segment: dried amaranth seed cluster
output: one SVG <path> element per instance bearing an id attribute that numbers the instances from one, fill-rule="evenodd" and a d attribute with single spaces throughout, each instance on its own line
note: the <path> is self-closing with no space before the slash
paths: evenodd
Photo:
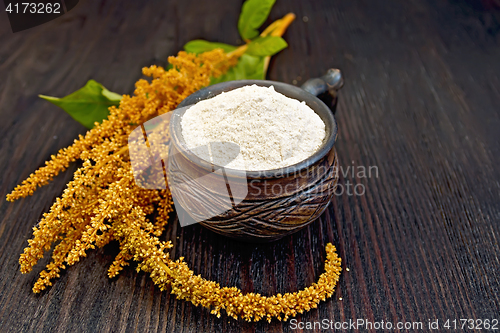
<path id="1" fill-rule="evenodd" d="M 315 307 L 319 302 L 332 295 L 340 274 L 340 262 L 331 243 L 326 246 L 327 256 L 324 272 L 316 284 L 297 292 L 267 297 L 252 293 L 244 294 L 236 288 L 221 287 L 215 282 L 206 280 L 194 274 L 183 260 L 171 260 L 167 251 L 173 246 L 170 241 L 165 242 L 159 240 L 174 206 L 169 190 L 144 190 L 135 185 L 127 149 L 127 137 L 136 126 L 156 116 L 172 110 L 185 98 L 200 88 L 208 85 L 211 77 L 219 76 L 235 63 L 235 59 L 217 49 L 197 56 L 180 51 L 177 57 L 168 58 L 173 68 L 167 71 L 157 66 L 142 69 L 145 75 L 152 77 L 151 81 L 139 79 L 133 96 L 123 96 L 119 108 L 111 107 L 109 117 L 79 138 L 70 146 L 61 150 L 44 166 L 33 173 L 7 196 L 7 200 L 12 201 L 32 194 L 39 186 L 43 186 L 68 167 L 70 162 L 82 160 L 83 164 L 76 172 L 64 191 L 34 229 L 33 236 L 20 258 L 22 273 L 30 272 L 39 259 L 55 244 L 52 259 L 33 287 L 33 291 L 37 293 L 52 285 L 52 280 L 58 277 L 61 270 L 77 262 L 86 255 L 87 250 L 104 246 L 114 239 L 120 243 L 120 251 L 108 272 L 109 277 L 116 276 L 131 259 L 139 262 L 138 269 L 149 273 L 154 282 L 163 290 L 169 286 L 177 297 L 211 309 L 217 315 L 224 309 L 230 317 L 254 320 L 277 318 L 284 319 Z M 149 220 L 147 216 L 155 216 L 154 220 Z"/>

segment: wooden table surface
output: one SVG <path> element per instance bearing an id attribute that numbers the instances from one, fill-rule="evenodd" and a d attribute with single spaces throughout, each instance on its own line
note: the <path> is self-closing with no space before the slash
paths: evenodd
<path id="1" fill-rule="evenodd" d="M 221 284 L 268 295 L 294 291 L 312 284 L 322 272 L 327 241 L 336 245 L 345 267 L 333 298 L 319 304 L 319 308 L 295 317 L 299 322 L 328 320 L 336 322 L 364 319 L 374 322 L 423 322 L 424 331 L 428 331 L 428 322 L 438 320 L 441 329 L 447 319 L 500 319 L 500 169 L 500 14 L 494 1 L 455 1 L 408 0 L 292 1 L 278 0 L 268 22 L 293 11 L 298 17 L 284 36 L 290 46 L 273 59 L 267 78 L 300 85 L 306 78 L 320 76 L 330 66 L 342 69 L 347 83 L 341 91 L 337 115 L 340 131 L 336 145 L 343 170 L 340 181 L 344 191 L 335 196 L 323 216 L 301 232 L 267 245 L 246 245 L 218 236 L 197 225 L 182 228 L 176 223 L 170 224 L 165 237 L 174 241 L 173 258 L 183 256 L 196 273 Z M 167 57 L 176 53 L 187 41 L 198 38 L 237 44 L 238 40 L 236 25 L 241 3 L 222 1 L 81 1 L 71 12 L 49 23 L 13 35 L 5 12 L 0 13 L 0 198 L 60 149 L 86 130 L 58 108 L 36 97 L 40 94 L 63 96 L 83 86 L 91 77 L 115 92 L 132 93 L 134 82 L 141 77 L 141 67 L 153 64 L 165 65 Z M 118 278 L 108 279 L 106 273 L 117 251 L 116 244 L 89 253 L 88 257 L 64 272 L 53 287 L 37 296 L 30 291 L 48 257 L 44 258 L 31 274 L 21 275 L 18 260 L 33 227 L 70 180 L 76 164 L 47 187 L 40 189 L 34 196 L 12 203 L 0 200 L 0 332 L 294 332 L 291 322 L 251 323 L 233 320 L 224 315 L 220 319 L 155 287 L 148 276 L 129 267 Z M 351 172 L 372 166 L 371 176 Z M 346 187 L 356 185 L 359 195 L 349 195 Z"/>

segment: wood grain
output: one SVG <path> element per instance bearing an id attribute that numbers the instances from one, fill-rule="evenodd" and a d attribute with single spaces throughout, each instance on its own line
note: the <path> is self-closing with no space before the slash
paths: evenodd
<path id="1" fill-rule="evenodd" d="M 197 225 L 182 228 L 173 220 L 164 237 L 174 241 L 173 258 L 183 256 L 196 273 L 222 284 L 268 295 L 298 290 L 312 284 L 323 270 L 325 243 L 334 242 L 346 268 L 333 298 L 321 303 L 319 308 L 296 317 L 303 321 L 365 319 L 376 321 L 420 321 L 468 318 L 499 319 L 500 307 L 500 203 L 500 111 L 500 16 L 497 8 L 476 0 L 442 1 L 293 1 L 278 1 L 268 22 L 292 11 L 298 17 L 284 36 L 290 47 L 272 59 L 268 78 L 300 85 L 306 78 L 321 76 L 327 68 L 336 67 L 342 69 L 346 84 L 340 93 L 337 113 L 339 136 L 336 147 L 342 168 L 377 166 L 378 174 L 369 178 L 348 172 L 340 175 L 339 185 L 363 184 L 366 192 L 361 196 L 338 193 L 320 219 L 302 231 L 271 244 L 247 245 L 219 236 Z M 40 94 L 63 96 L 77 89 L 92 77 L 112 91 L 130 93 L 143 65 L 165 65 L 168 56 L 176 53 L 186 41 L 198 38 L 237 44 L 236 22 L 241 5 L 220 1 L 108 1 L 82 1 L 69 13 L 47 24 L 15 34 L 11 32 L 5 12 L 0 13 L 0 194 L 1 198 L 59 149 L 66 146 L 85 129 L 54 106 L 36 97 Z M 273 322 L 246 323 L 212 315 L 155 288 L 148 276 L 129 268 L 112 281 L 105 274 L 117 251 L 116 244 L 90 253 L 87 258 L 64 272 L 51 289 L 37 296 L 30 289 L 48 258 L 44 258 L 32 273 L 23 276 L 19 271 L 18 259 L 34 226 L 71 178 L 76 165 L 33 196 L 15 203 L 0 202 L 0 332 L 293 332 L 289 323 Z"/>

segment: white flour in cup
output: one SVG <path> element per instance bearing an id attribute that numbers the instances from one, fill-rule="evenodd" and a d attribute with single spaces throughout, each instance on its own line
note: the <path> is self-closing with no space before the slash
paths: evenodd
<path id="1" fill-rule="evenodd" d="M 239 88 L 216 96 L 210 99 L 200 101 L 186 111 L 181 121 L 182 134 L 189 149 L 193 150 L 196 155 L 211 162 L 223 160 L 232 153 L 226 149 L 216 149 L 209 150 L 209 158 L 200 152 L 204 150 L 195 148 L 213 143 L 232 143 L 228 147 L 239 147 L 239 155 L 224 166 L 228 168 L 243 170 L 268 170 L 280 168 L 294 164 L 304 160 L 316 152 L 323 142 L 325 135 L 325 125 L 319 116 L 308 106 L 303 102 L 287 97 L 275 91 L 273 87 L 262 87 L 253 85 Z"/>

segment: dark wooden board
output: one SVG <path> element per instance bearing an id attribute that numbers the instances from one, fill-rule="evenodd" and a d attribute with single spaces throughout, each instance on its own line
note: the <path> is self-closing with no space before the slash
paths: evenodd
<path id="1" fill-rule="evenodd" d="M 323 270 L 325 244 L 332 241 L 337 247 L 345 269 L 333 298 L 319 304 L 319 308 L 296 317 L 301 321 L 367 319 L 373 321 L 420 321 L 427 327 L 428 320 L 462 319 L 500 319 L 500 169 L 500 15 L 494 1 L 367 1 L 278 1 L 268 22 L 292 11 L 299 16 L 284 36 L 291 46 L 273 59 L 268 78 L 300 85 L 306 78 L 320 76 L 328 67 L 342 68 L 347 83 L 341 92 L 337 114 L 340 132 L 336 146 L 342 168 L 377 166 L 378 177 L 365 178 L 351 173 L 341 176 L 339 184 L 363 184 L 365 195 L 337 195 L 320 219 L 301 232 L 268 245 L 246 245 L 218 236 L 196 225 L 183 228 L 172 222 L 164 236 L 174 241 L 173 257 L 184 256 L 194 271 L 225 286 L 234 286 L 268 295 L 294 291 L 312 284 Z M 81 1 L 71 12 L 49 23 L 13 35 L 5 12 L 0 13 L 0 198 L 59 149 L 66 146 L 85 129 L 54 106 L 36 97 L 40 94 L 63 96 L 77 89 L 92 77 L 113 91 L 130 94 L 143 66 L 154 64 L 165 65 L 167 57 L 178 52 L 186 41 L 198 38 L 237 44 L 238 40 L 236 25 L 241 3 L 182 1 Z M 106 271 L 118 249 L 114 246 L 90 252 L 87 258 L 64 272 L 51 289 L 36 296 L 30 289 L 48 258 L 44 258 L 31 274 L 21 275 L 17 259 L 31 236 L 31 230 L 71 178 L 75 165 L 32 197 L 13 203 L 0 200 L 0 332 L 293 332 L 291 323 L 271 322 L 247 323 L 222 316 L 220 320 L 204 310 L 159 291 L 147 276 L 128 267 L 117 279 L 107 279 Z"/>

